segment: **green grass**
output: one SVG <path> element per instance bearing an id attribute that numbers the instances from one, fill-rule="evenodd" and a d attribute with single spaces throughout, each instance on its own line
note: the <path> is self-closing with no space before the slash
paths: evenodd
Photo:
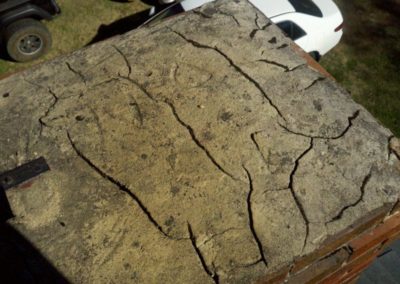
<path id="1" fill-rule="evenodd" d="M 80 48 L 88 44 L 96 35 L 101 25 L 108 25 L 117 20 L 136 13 L 145 9 L 149 6 L 138 0 L 128 3 L 123 3 L 113 2 L 109 0 L 57 0 L 62 10 L 62 14 L 52 21 L 46 23 L 53 36 L 53 46 L 49 54 L 38 60 L 28 63 L 17 63 L 6 60 L 0 59 L 0 76 L 9 73 L 24 69 L 44 61 Z"/>
<path id="2" fill-rule="evenodd" d="M 400 137 L 400 0 L 336 0 L 344 15 L 345 21 L 345 32 L 341 43 L 321 60 L 321 64 L 343 85 L 350 91 L 354 99 L 366 108 L 398 137 Z"/>

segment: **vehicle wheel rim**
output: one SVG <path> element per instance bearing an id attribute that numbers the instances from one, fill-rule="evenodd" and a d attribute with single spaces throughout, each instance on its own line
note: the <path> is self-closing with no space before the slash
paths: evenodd
<path id="1" fill-rule="evenodd" d="M 27 55 L 31 55 L 37 52 L 41 49 L 43 42 L 42 44 L 42 40 L 39 36 L 35 35 L 28 35 L 24 37 L 19 41 L 19 43 L 18 48 L 20 52 Z"/>

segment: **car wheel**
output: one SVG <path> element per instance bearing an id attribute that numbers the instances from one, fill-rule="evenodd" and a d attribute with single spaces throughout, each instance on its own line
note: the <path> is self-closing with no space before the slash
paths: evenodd
<path id="1" fill-rule="evenodd" d="M 319 62 L 319 61 L 321 57 L 319 53 L 320 52 L 314 51 L 312 52 L 309 53 L 309 54 L 315 61 Z"/>
<path id="2" fill-rule="evenodd" d="M 12 59 L 18 62 L 27 62 L 38 58 L 48 52 L 51 46 L 52 41 L 50 32 L 48 30 L 41 22 L 33 19 L 21 19 L 9 25 L 6 29 L 4 35 L 7 52 Z"/>

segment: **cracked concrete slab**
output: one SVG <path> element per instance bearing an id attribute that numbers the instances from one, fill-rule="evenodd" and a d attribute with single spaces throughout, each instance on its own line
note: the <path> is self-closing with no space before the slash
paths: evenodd
<path id="1" fill-rule="evenodd" d="M 291 264 L 294 259 L 314 251 L 328 238 L 352 225 L 360 218 L 381 207 L 398 201 L 400 188 L 400 166 L 398 141 L 333 81 L 310 67 L 291 48 L 292 42 L 245 0 L 231 1 L 221 0 L 184 15 L 116 37 L 0 81 L 0 123 L 1 172 L 41 156 L 45 157 L 52 170 L 27 185 L 6 192 L 15 217 L 8 222 L 28 239 L 70 282 L 205 283 L 250 283 L 269 273 Z"/>

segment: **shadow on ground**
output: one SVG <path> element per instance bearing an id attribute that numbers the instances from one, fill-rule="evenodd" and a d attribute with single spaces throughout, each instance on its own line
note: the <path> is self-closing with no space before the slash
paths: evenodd
<path id="1" fill-rule="evenodd" d="M 60 284 L 69 283 L 66 279 L 35 247 L 16 230 L 7 223 L 0 224 L 0 271 L 1 283 L 25 284 L 38 283 L 46 284 L 47 283 L 55 283 Z"/>
<path id="2" fill-rule="evenodd" d="M 93 39 L 87 44 L 89 45 L 109 38 L 118 35 L 123 34 L 137 28 L 144 23 L 150 18 L 149 14 L 151 9 L 149 9 L 142 11 L 117 20 L 112 23 L 108 25 L 101 25 L 98 29 L 97 33 Z M 153 0 L 142 0 L 142 2 L 155 7 L 156 13 L 168 7 L 168 5 L 159 5 L 157 1 Z M 111 0 L 112 2 L 127 3 L 131 2 L 133 0 Z"/>
<path id="3" fill-rule="evenodd" d="M 15 217 L 8 201 L 5 191 L 4 184 L 14 183 L 15 171 L 13 175 L 2 175 L 0 185 L 0 283 L 20 284 L 43 283 L 60 283 L 58 284 L 69 283 L 66 279 L 41 253 L 38 249 L 33 246 L 25 237 L 12 226 L 7 221 Z M 22 177 L 25 173 L 18 172 Z"/>
<path id="4" fill-rule="evenodd" d="M 89 45 L 109 38 L 118 35 L 122 34 L 137 28 L 146 21 L 149 17 L 149 9 L 144 11 L 143 11 L 118 20 L 108 25 L 101 25 L 98 29 L 97 33 L 93 39 L 87 44 Z"/>

